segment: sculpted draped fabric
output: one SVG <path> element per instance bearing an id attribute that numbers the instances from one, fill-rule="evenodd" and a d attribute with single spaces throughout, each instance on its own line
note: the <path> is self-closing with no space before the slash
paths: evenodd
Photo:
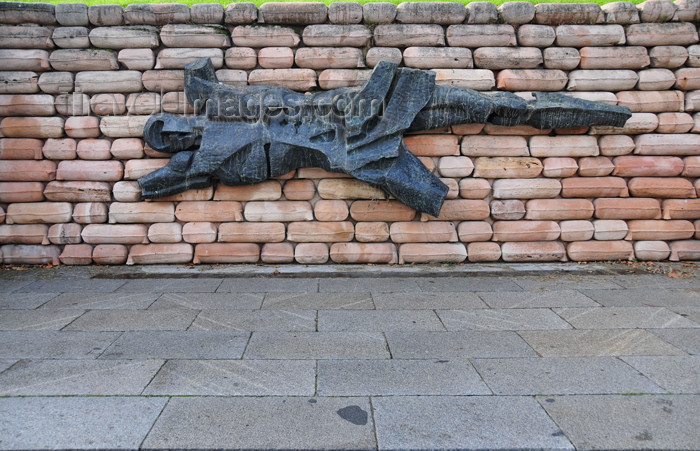
<path id="1" fill-rule="evenodd" d="M 319 167 L 332 172 L 341 172 L 380 187 L 405 204 L 419 211 L 438 216 L 448 188 L 405 148 L 403 136 L 406 131 L 426 130 L 464 123 L 492 123 L 500 125 L 528 124 L 541 129 L 594 125 L 622 126 L 632 114 L 625 108 L 581 100 L 558 94 L 537 93 L 535 101 L 528 101 L 509 93 L 483 93 L 461 88 L 436 86 L 434 72 L 399 67 L 383 60 L 375 68 L 370 78 L 362 88 L 345 88 L 310 94 L 303 94 L 284 88 L 265 86 L 229 87 L 218 82 L 209 58 L 187 64 L 185 71 L 185 91 L 188 100 L 200 115 L 187 117 L 168 114 L 152 115 L 144 129 L 144 139 L 153 149 L 175 154 L 166 166 L 138 180 L 145 198 L 158 198 L 192 189 L 211 186 L 216 179 L 227 185 L 254 184 L 301 167 Z"/>

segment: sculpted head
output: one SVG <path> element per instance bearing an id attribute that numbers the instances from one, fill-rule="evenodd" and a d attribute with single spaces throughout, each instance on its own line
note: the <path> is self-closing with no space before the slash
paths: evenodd
<path id="1" fill-rule="evenodd" d="M 144 128 L 144 138 L 150 147 L 158 151 L 168 153 L 174 153 L 189 149 L 192 150 L 197 149 L 201 141 L 201 128 L 196 126 L 196 118 L 179 116 L 170 114 L 159 114 L 151 117 L 146 124 Z"/>

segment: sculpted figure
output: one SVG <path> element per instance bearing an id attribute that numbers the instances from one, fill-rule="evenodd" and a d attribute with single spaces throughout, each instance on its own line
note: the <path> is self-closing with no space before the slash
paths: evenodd
<path id="1" fill-rule="evenodd" d="M 166 166 L 138 180 L 144 198 L 158 198 L 193 189 L 211 186 L 217 178 L 224 185 L 255 184 L 302 167 L 319 167 L 329 171 L 346 173 L 358 179 L 378 186 L 405 204 L 419 211 L 438 216 L 448 188 L 406 149 L 403 138 L 405 132 L 433 129 L 467 123 L 490 123 L 507 126 L 525 124 L 541 129 L 599 125 L 623 126 L 631 114 L 627 108 L 582 100 L 555 93 L 535 93 L 536 100 L 526 101 L 510 92 L 483 93 L 467 89 L 435 85 L 435 72 L 398 67 L 393 63 L 383 61 L 376 66 L 366 84 L 360 88 L 343 88 L 310 94 L 304 94 L 280 87 L 258 86 L 228 87 L 219 82 L 209 59 L 202 59 L 185 66 L 185 90 L 187 99 L 200 114 L 188 117 L 169 114 L 152 115 L 144 128 L 144 138 L 153 149 L 174 154 Z"/>

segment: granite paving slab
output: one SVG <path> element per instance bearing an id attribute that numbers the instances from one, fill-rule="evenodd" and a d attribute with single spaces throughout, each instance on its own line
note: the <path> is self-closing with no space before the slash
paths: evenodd
<path id="1" fill-rule="evenodd" d="M 392 277 L 371 279 L 369 278 L 325 278 L 319 280 L 319 292 L 341 292 L 345 293 L 368 292 L 420 292 L 417 282 L 418 278 L 402 278 Z"/>
<path id="2" fill-rule="evenodd" d="M 75 292 L 84 294 L 89 293 L 110 293 L 115 291 L 128 282 L 126 280 L 112 279 L 80 279 L 67 277 L 67 278 L 44 280 L 38 280 L 23 286 L 17 291 L 22 292 Z"/>
<path id="3" fill-rule="evenodd" d="M 144 449 L 183 448 L 218 449 L 349 449 L 365 450 L 377 449 L 368 398 L 250 397 L 225 398 L 219 397 L 189 397 L 185 398 L 173 398 L 160 416 L 143 444 Z"/>
<path id="4" fill-rule="evenodd" d="M 669 396 L 665 395 L 580 395 L 568 396 L 537 397 L 538 401 L 576 447 L 580 449 L 674 449 L 697 449 L 700 438 L 697 413 L 700 409 L 700 396 L 686 395 Z"/>
<path id="5" fill-rule="evenodd" d="M 267 293 L 262 304 L 262 309 L 367 309 L 374 309 L 373 297 L 369 292 L 347 293 Z"/>
<path id="6" fill-rule="evenodd" d="M 700 394 L 700 356 L 629 356 L 621 358 L 626 362 L 640 372 L 660 386 L 673 393 Z"/>
<path id="7" fill-rule="evenodd" d="M 476 293 L 489 307 L 496 308 L 541 308 L 564 307 L 596 307 L 601 305 L 576 290 L 553 290 L 551 291 L 539 290 L 537 291 L 520 291 L 482 292 Z"/>
<path id="8" fill-rule="evenodd" d="M 451 331 L 474 330 L 534 330 L 557 329 L 572 329 L 570 325 L 549 309 L 486 309 L 484 310 L 438 310 L 437 313 L 447 329 Z"/>
<path id="9" fill-rule="evenodd" d="M 131 331 L 123 333 L 100 357 L 104 359 L 236 359 L 241 358 L 250 334 L 237 332 L 183 331 Z"/>
<path id="10" fill-rule="evenodd" d="M 0 293 L 0 309 L 35 309 L 61 294 L 57 292 L 47 292 L 45 293 Z"/>
<path id="11" fill-rule="evenodd" d="M 428 396 L 412 397 L 372 397 L 379 449 L 413 449 L 531 449 L 568 450 L 573 449 L 572 445 L 534 399 L 529 397 L 487 396 L 454 397 L 448 396 L 432 397 Z"/>
<path id="12" fill-rule="evenodd" d="M 457 292 L 462 291 L 469 292 L 486 291 L 484 292 L 497 291 L 521 291 L 521 289 L 515 282 L 516 278 L 506 277 L 483 277 L 472 276 L 466 277 L 417 278 L 416 281 L 422 292 Z"/>
<path id="13" fill-rule="evenodd" d="M 384 335 L 377 332 L 259 332 L 255 331 L 252 335 L 244 356 L 245 359 L 381 359 L 390 358 Z"/>
<path id="14" fill-rule="evenodd" d="M 629 288 L 621 290 L 613 290 L 583 289 L 582 293 L 607 307 L 642 307 L 646 306 L 669 307 L 672 309 L 676 306 L 698 306 L 700 303 L 700 294 L 691 290 L 666 289 L 655 287 L 649 287 L 645 288 Z"/>
<path id="15" fill-rule="evenodd" d="M 0 358 L 7 359 L 15 358 L 20 359 L 95 359 L 111 344 L 119 337 L 119 332 L 52 331 L 39 330 L 41 331 L 0 331 Z"/>
<path id="16" fill-rule="evenodd" d="M 312 360 L 169 360 L 144 391 L 145 395 L 230 396 L 314 396 L 315 386 L 316 362 Z"/>
<path id="17" fill-rule="evenodd" d="M 18 361 L 15 359 L 0 359 L 0 373 L 1 373 L 9 368 L 15 363 Z"/>
<path id="18" fill-rule="evenodd" d="M 448 332 L 414 332 L 393 331 L 385 333 L 393 358 L 398 359 L 441 359 L 466 358 L 531 357 L 537 356 L 533 349 L 514 332 L 506 331 L 470 331 Z"/>
<path id="19" fill-rule="evenodd" d="M 108 396 L 117 395 L 139 395 L 164 363 L 160 360 L 51 360 L 21 360 L 8 370 L 0 374 L 0 396 L 15 396 L 19 395 L 36 396 L 98 395 Z"/>
<path id="20" fill-rule="evenodd" d="M 198 293 L 164 293 L 152 304 L 147 308 L 151 309 L 184 308 L 195 310 L 214 309 L 242 309 L 247 310 L 260 308 L 264 297 L 264 293 L 207 293 L 205 297 Z"/>
<path id="21" fill-rule="evenodd" d="M 532 291 L 548 291 L 571 290 L 594 289 L 616 290 L 624 287 L 615 282 L 614 276 L 593 275 L 585 276 L 562 274 L 552 275 L 530 277 L 520 277 L 513 279 L 518 286 L 525 290 Z"/>
<path id="22" fill-rule="evenodd" d="M 475 293 L 467 292 L 438 292 L 434 293 L 420 292 L 418 293 L 373 293 L 372 295 L 376 309 L 387 310 L 418 309 L 466 309 L 489 308 Z"/>
<path id="23" fill-rule="evenodd" d="M 204 330 L 217 331 L 221 330 L 238 331 L 316 331 L 316 310 L 202 310 L 188 330 Z"/>
<path id="24" fill-rule="evenodd" d="M 223 279 L 215 278 L 155 278 L 151 279 L 144 279 L 130 280 L 125 283 L 119 288 L 119 292 L 151 292 L 190 293 L 212 293 L 216 291 Z"/>
<path id="25" fill-rule="evenodd" d="M 637 392 L 666 393 L 660 387 L 620 360 L 610 357 L 590 357 L 586 358 L 523 358 L 501 359 L 476 359 L 472 362 L 489 387 L 498 395 L 576 394 L 613 394 Z"/>
<path id="26" fill-rule="evenodd" d="M 193 322 L 198 312 L 186 309 L 140 310 L 118 310 L 90 310 L 67 326 L 64 330 L 123 331 L 146 330 L 186 330 Z"/>
<path id="27" fill-rule="evenodd" d="M 684 306 L 670 307 L 670 309 L 682 316 L 700 325 L 700 300 L 697 306 Z"/>
<path id="28" fill-rule="evenodd" d="M 636 289 L 641 287 L 656 288 L 662 287 L 676 289 L 683 288 L 696 289 L 700 288 L 700 281 L 693 273 L 678 277 L 670 277 L 666 274 L 640 274 L 620 275 L 614 276 L 615 282 L 626 288 Z M 683 273 L 685 268 L 674 271 L 679 274 Z"/>
<path id="29" fill-rule="evenodd" d="M 109 293 L 99 294 L 88 293 L 71 292 L 64 293 L 44 304 L 41 308 L 55 309 L 144 309 L 151 305 L 160 295 L 159 293 Z"/>
<path id="30" fill-rule="evenodd" d="M 23 287 L 30 284 L 32 281 L 24 280 L 14 280 L 4 279 L 0 281 L 0 294 L 12 293 L 17 291 Z"/>
<path id="31" fill-rule="evenodd" d="M 385 331 L 400 330 L 445 331 L 444 326 L 433 310 L 318 310 L 318 331 Z"/>
<path id="32" fill-rule="evenodd" d="M 84 310 L 43 310 L 5 310 L 0 313 L 0 330 L 59 330 L 73 321 L 85 312 Z"/>
<path id="33" fill-rule="evenodd" d="M 609 329 L 605 330 L 560 330 L 538 331 L 522 331 L 518 334 L 539 354 L 544 357 L 576 357 L 599 356 L 650 355 L 685 355 L 683 351 L 645 330 L 639 329 Z"/>
<path id="34" fill-rule="evenodd" d="M 700 327 L 699 325 L 663 307 L 596 307 L 592 308 L 568 308 L 554 309 L 554 312 L 560 316 L 577 329 L 618 329 L 641 328 L 689 328 Z"/>
<path id="35" fill-rule="evenodd" d="M 319 360 L 318 365 L 318 396 L 365 396 L 388 395 L 488 395 L 492 394 L 468 360 Z"/>
<path id="36" fill-rule="evenodd" d="M 14 397 L 0 399 L 0 448 L 9 450 L 22 449 L 85 449 L 89 448 L 106 449 L 135 449 L 139 447 L 154 422 L 167 402 L 167 398 L 159 397 L 146 398 L 140 397 Z"/>
<path id="37" fill-rule="evenodd" d="M 700 355 L 700 329 L 649 329 L 655 335 L 690 354 L 696 355 Z"/>
<path id="38" fill-rule="evenodd" d="M 313 293 L 318 292 L 318 279 L 296 278 L 280 278 L 278 279 L 266 277 L 267 278 L 225 278 L 219 287 L 216 292 L 252 293 L 261 293 L 280 292 L 284 293 L 295 292 L 306 292 Z"/>

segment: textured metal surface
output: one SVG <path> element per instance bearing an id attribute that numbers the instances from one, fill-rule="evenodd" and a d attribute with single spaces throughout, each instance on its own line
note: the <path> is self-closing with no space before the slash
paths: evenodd
<path id="1" fill-rule="evenodd" d="M 370 79 L 362 88 L 342 88 L 307 95 L 280 87 L 262 86 L 227 87 L 218 81 L 210 60 L 206 58 L 186 65 L 185 86 L 187 99 L 200 114 L 193 116 L 162 114 L 152 116 L 144 128 L 144 139 L 155 150 L 174 154 L 167 166 L 139 179 L 144 198 L 157 198 L 212 185 L 215 179 L 226 185 L 255 184 L 302 167 L 319 167 L 328 171 L 344 173 L 380 187 L 405 204 L 419 211 L 438 216 L 448 188 L 407 150 L 402 138 L 405 132 L 440 128 L 463 123 L 490 123 L 507 126 L 524 124 L 543 129 L 598 125 L 622 126 L 631 115 L 627 108 L 587 101 L 553 93 L 535 93 L 536 100 L 527 101 L 513 94 L 504 92 L 486 94 L 463 88 L 436 86 L 434 72 L 399 67 L 383 60 L 375 68 Z"/>

